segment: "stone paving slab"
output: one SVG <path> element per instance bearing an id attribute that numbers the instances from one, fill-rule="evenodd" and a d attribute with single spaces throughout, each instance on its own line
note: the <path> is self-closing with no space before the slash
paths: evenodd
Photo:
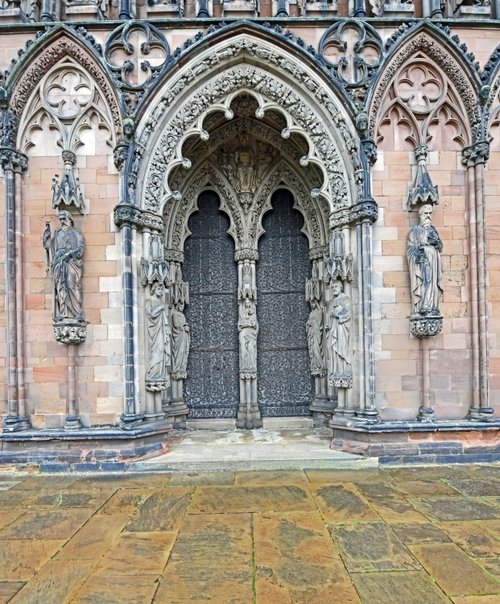
<path id="1" fill-rule="evenodd" d="M 36 476 L 0 476 L 0 563 L 0 602 L 51 604 L 177 603 L 258 604 L 441 604 L 497 604 L 500 600 L 500 499 L 494 489 L 499 474 L 497 466 L 452 466 L 435 468 L 282 469 L 244 471 L 106 475 Z"/>

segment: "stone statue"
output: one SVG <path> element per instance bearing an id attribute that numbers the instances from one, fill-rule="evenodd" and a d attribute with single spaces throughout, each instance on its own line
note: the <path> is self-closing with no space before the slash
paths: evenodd
<path id="1" fill-rule="evenodd" d="M 169 383 L 170 352 L 169 329 L 168 317 L 164 300 L 165 288 L 164 284 L 160 282 L 156 282 L 151 287 L 151 296 L 146 303 L 147 328 L 149 341 L 149 347 L 148 362 L 146 372 L 146 388 L 151 391 L 156 392 L 164 390 L 168 387 Z"/>
<path id="2" fill-rule="evenodd" d="M 53 317 L 54 322 L 64 322 L 69 320 L 73 322 L 84 322 L 81 287 L 82 271 L 82 258 L 84 250 L 84 242 L 82 234 L 74 228 L 74 222 L 70 213 L 65 210 L 60 210 L 57 215 L 61 225 L 52 235 L 49 222 L 47 222 L 43 235 L 43 245 L 47 252 L 53 279 L 54 290 Z"/>
<path id="3" fill-rule="evenodd" d="M 312 376 L 321 376 L 325 375 L 323 357 L 323 313 L 317 299 L 311 299 L 311 310 L 306 325 L 307 337 L 310 362 L 310 371 Z"/>
<path id="4" fill-rule="evenodd" d="M 177 306 L 174 306 L 171 315 L 172 345 L 172 377 L 178 380 L 187 378 L 187 367 L 190 344 L 190 336 L 189 327 L 184 312 L 184 303 L 180 302 Z"/>
<path id="5" fill-rule="evenodd" d="M 413 226 L 408 234 L 407 247 L 407 254 L 409 267 L 411 288 L 412 312 L 421 316 L 439 316 L 439 301 L 443 291 L 442 282 L 442 271 L 440 253 L 442 249 L 442 242 L 436 230 L 431 224 L 433 207 L 428 203 L 419 208 L 420 224 Z"/>
<path id="6" fill-rule="evenodd" d="M 257 341 L 258 329 L 255 303 L 247 298 L 240 305 L 238 328 L 239 332 L 240 358 L 240 373 L 253 374 L 257 372 Z"/>
<path id="7" fill-rule="evenodd" d="M 331 376 L 333 385 L 339 388 L 346 388 L 352 386 L 351 348 L 350 343 L 351 321 L 352 316 L 351 303 L 349 296 L 343 292 L 342 281 L 335 281 L 332 286 L 332 298 L 330 306 L 328 326 L 330 330 L 330 345 L 332 364 L 332 372 Z"/>
<path id="8" fill-rule="evenodd" d="M 254 152 L 248 141 L 248 134 L 245 132 L 241 132 L 239 139 L 239 146 L 235 152 L 236 174 L 236 188 L 239 193 L 253 193 L 255 189 L 255 159 Z"/>

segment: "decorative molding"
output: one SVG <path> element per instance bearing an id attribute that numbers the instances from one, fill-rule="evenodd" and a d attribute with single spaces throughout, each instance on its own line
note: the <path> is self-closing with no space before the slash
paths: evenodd
<path id="1" fill-rule="evenodd" d="M 146 228 L 160 232 L 163 232 L 164 228 L 164 224 L 162 218 L 156 215 L 133 206 L 124 204 L 120 204 L 114 208 L 114 223 L 119 227 L 126 225 L 131 226 L 140 230 Z"/>
<path id="2" fill-rule="evenodd" d="M 435 316 L 433 317 L 410 317 L 410 330 L 412 335 L 417 338 L 432 337 L 437 335 L 441 332 L 443 324 L 443 318 L 440 316 Z"/>
<path id="3" fill-rule="evenodd" d="M 121 114 L 118 102 L 110 82 L 104 73 L 96 58 L 92 56 L 91 51 L 84 48 L 80 43 L 68 37 L 63 32 L 62 36 L 46 46 L 39 56 L 31 61 L 14 86 L 11 97 L 11 107 L 16 116 L 20 117 L 24 112 L 25 107 L 34 91 L 44 76 L 60 61 L 69 57 L 73 58 L 82 69 L 89 74 L 91 79 L 101 91 L 111 114 L 115 131 L 121 130 Z"/>
<path id="4" fill-rule="evenodd" d="M 382 76 L 376 84 L 370 109 L 370 127 L 375 130 L 375 121 L 378 117 L 381 122 L 380 111 L 384 100 L 402 66 L 406 63 L 411 64 L 416 56 L 420 53 L 441 69 L 445 77 L 453 84 L 457 97 L 464 105 L 470 125 L 473 131 L 480 121 L 480 117 L 477 110 L 477 96 L 476 91 L 460 65 L 452 55 L 444 49 L 440 42 L 432 38 L 428 32 L 422 31 L 416 33 L 412 31 L 408 35 L 409 39 L 401 42 L 401 48 L 391 56 L 382 69 Z"/>
<path id="5" fill-rule="evenodd" d="M 426 161 L 428 154 L 428 149 L 426 145 L 418 145 L 415 150 L 415 156 L 418 162 L 417 169 L 414 181 L 409 193 L 407 201 L 407 209 L 412 210 L 421 205 L 429 203 L 434 205 L 439 203 L 439 198 L 438 187 L 433 185 L 432 181 L 426 167 Z"/>

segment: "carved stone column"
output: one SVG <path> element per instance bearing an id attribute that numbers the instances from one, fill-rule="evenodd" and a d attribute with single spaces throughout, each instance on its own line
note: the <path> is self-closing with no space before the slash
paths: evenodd
<path id="1" fill-rule="evenodd" d="M 483 420 L 492 416 L 494 411 L 489 402 L 489 371 L 488 330 L 487 285 L 485 221 L 484 186 L 484 166 L 489 157 L 489 144 L 485 141 L 479 141 L 472 146 L 464 149 L 462 162 L 467 166 L 468 195 L 469 239 L 471 298 L 472 340 L 473 364 L 473 398 L 469 414 L 470 419 Z"/>
<path id="2" fill-rule="evenodd" d="M 253 250 L 238 250 L 235 254 L 235 259 L 238 264 L 238 284 L 239 318 L 238 325 L 239 337 L 240 401 L 236 424 L 238 428 L 252 429 L 262 427 L 262 421 L 258 405 L 257 392 L 257 348 L 258 324 L 256 310 L 256 301 L 257 297 L 255 264 L 258 259 L 258 253 Z"/>
<path id="3" fill-rule="evenodd" d="M 30 421 L 26 413 L 24 333 L 24 292 L 22 222 L 21 174 L 27 167 L 27 157 L 10 147 L 0 147 L 0 164 L 4 172 L 5 188 L 5 215 L 6 231 L 5 235 L 6 253 L 5 267 L 6 275 L 7 354 L 7 396 L 8 414 L 4 421 L 4 431 L 21 431 L 30 428 Z M 2 126 L 2 142 L 7 142 L 8 135 L 4 120 Z M 3 119 L 8 113 L 5 109 L 1 114 Z"/>
<path id="4" fill-rule="evenodd" d="M 144 419 L 139 400 L 139 379 L 137 369 L 139 365 L 137 345 L 138 334 L 137 299 L 137 263 L 136 251 L 137 229 L 142 227 L 144 223 L 143 212 L 128 200 L 135 192 L 135 182 L 130 182 L 130 192 L 127 180 L 127 165 L 130 159 L 129 151 L 134 132 L 133 123 L 129 123 L 127 132 L 124 125 L 124 134 L 116 146 L 114 154 L 115 165 L 120 171 L 120 202 L 114 209 L 114 222 L 121 229 L 122 247 L 123 251 L 122 258 L 123 321 L 124 331 L 124 411 L 121 417 L 121 425 L 123 429 L 130 429 L 134 427 Z M 163 228 L 162 220 L 158 218 L 159 230 Z"/>

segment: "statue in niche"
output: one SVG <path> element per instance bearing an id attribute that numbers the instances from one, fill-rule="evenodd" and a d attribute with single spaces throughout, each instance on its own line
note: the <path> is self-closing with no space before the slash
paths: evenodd
<path id="1" fill-rule="evenodd" d="M 343 292 L 342 281 L 335 281 L 332 286 L 332 293 L 333 297 L 330 304 L 329 317 L 327 328 L 330 330 L 330 347 L 332 363 L 332 369 L 331 380 L 334 386 L 338 388 L 346 388 L 352 386 L 352 372 L 350 338 L 352 313 L 350 297 Z"/>
<path id="2" fill-rule="evenodd" d="M 326 373 L 324 372 L 323 349 L 323 312 L 319 304 L 318 300 L 313 298 L 311 301 L 311 310 L 306 325 L 307 336 L 310 364 L 310 371 L 312 376 L 322 376 Z"/>
<path id="3" fill-rule="evenodd" d="M 431 223 L 433 206 L 429 204 L 425 204 L 418 210 L 420 223 L 410 229 L 407 242 L 407 254 L 410 274 L 412 309 L 413 314 L 424 316 L 439 316 L 439 301 L 443 291 L 442 282 L 442 270 L 440 254 L 442 250 L 442 242 L 435 228 Z"/>
<path id="4" fill-rule="evenodd" d="M 82 303 L 81 281 L 82 277 L 82 258 L 84 250 L 84 240 L 82 234 L 74 228 L 74 222 L 70 213 L 65 210 L 60 210 L 57 215 L 61 225 L 52 235 L 49 221 L 47 222 L 43 235 L 43 245 L 47 252 L 53 279 L 54 290 L 53 317 L 54 322 L 84 322 Z"/>
<path id="5" fill-rule="evenodd" d="M 155 282 L 151 287 L 151 296 L 146 303 L 147 328 L 149 340 L 149 349 L 148 362 L 146 372 L 146 388 L 151 391 L 155 392 L 165 390 L 169 384 L 170 352 L 170 343 L 169 338 L 170 332 L 166 307 L 164 299 L 165 287 L 162 282 Z"/>
<path id="6" fill-rule="evenodd" d="M 239 193 L 253 193 L 255 190 L 255 157 L 254 152 L 248 141 L 248 135 L 246 132 L 242 132 L 239 137 L 239 146 L 235 152 L 236 176 L 236 188 Z"/>
<path id="7" fill-rule="evenodd" d="M 184 302 L 179 302 L 173 309 L 171 315 L 172 345 L 172 377 L 178 380 L 187 378 L 187 367 L 190 344 L 190 332 L 188 323 L 184 314 Z"/>
<path id="8" fill-rule="evenodd" d="M 248 298 L 240 303 L 238 328 L 239 332 L 240 358 L 240 373 L 247 373 L 255 374 L 257 370 L 257 341 L 258 329 L 255 303 Z"/>

